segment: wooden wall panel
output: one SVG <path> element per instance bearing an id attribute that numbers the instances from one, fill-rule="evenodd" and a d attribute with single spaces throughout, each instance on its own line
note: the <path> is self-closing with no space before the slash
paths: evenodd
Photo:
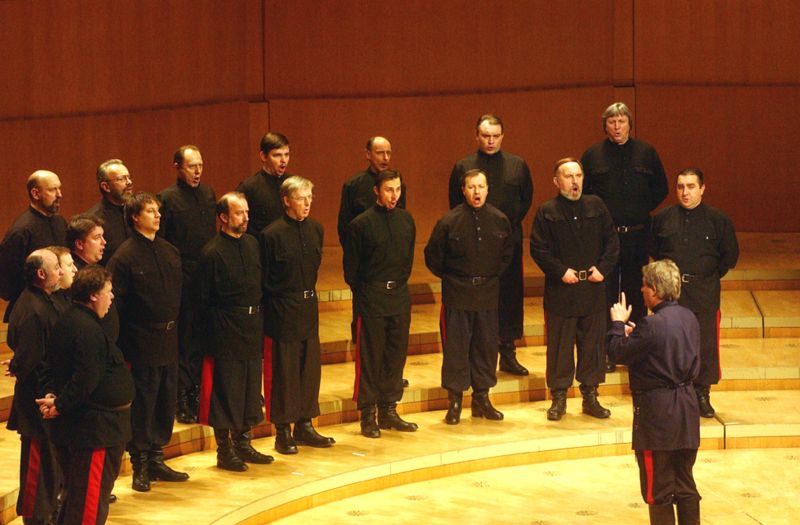
<path id="1" fill-rule="evenodd" d="M 666 2 L 659 0 L 635 1 L 635 75 L 637 83 L 698 84 L 797 84 L 800 80 L 800 70 L 797 66 L 797 58 L 800 54 L 800 4 L 794 0 L 749 1 L 745 0 L 675 0 Z"/>
<path id="2" fill-rule="evenodd" d="M 795 192 L 799 182 L 797 145 L 800 141 L 800 91 L 795 87 L 672 87 L 639 86 L 637 90 L 637 135 L 654 145 L 659 152 L 669 175 L 670 187 L 674 188 L 677 172 L 686 167 L 695 166 L 705 171 L 707 187 L 704 200 L 728 213 L 739 231 L 800 231 L 800 215 L 797 211 Z M 667 199 L 668 205 L 676 202 L 673 192 Z"/>
<path id="3" fill-rule="evenodd" d="M 16 216 L 24 210 L 27 200 L 25 181 L 30 173 L 37 169 L 48 169 L 56 172 L 62 180 L 64 196 L 61 213 L 66 217 L 85 210 L 99 198 L 95 176 L 96 166 L 110 158 L 120 158 L 125 161 L 133 177 L 135 190 L 157 192 L 175 181 L 175 172 L 172 166 L 172 153 L 181 145 L 192 142 L 202 150 L 205 165 L 203 179 L 219 193 L 233 189 L 240 180 L 250 173 L 248 142 L 249 107 L 245 102 L 156 111 L 114 114 L 99 116 L 0 122 L 0 136 L 14 138 L 0 142 L 0 186 L 7 190 L 0 192 L 0 231 L 4 232 Z"/>
<path id="4" fill-rule="evenodd" d="M 346 96 L 370 96 L 461 93 L 525 89 L 533 87 L 607 84 L 611 82 L 614 26 L 613 0 L 589 0 L 578 2 L 553 2 L 549 0 L 478 2 L 463 0 L 384 2 L 341 0 L 298 0 L 290 2 L 266 0 L 264 15 L 266 93 L 269 98 Z"/>
<path id="5" fill-rule="evenodd" d="M 218 2 L 211 0 L 146 0 L 109 2 L 105 0 L 47 1 L 15 0 L 0 2 L 0 63 L 3 69 L 3 81 L 0 85 L 0 119 L 42 116 L 57 116 L 237 100 L 261 99 L 263 94 L 263 72 L 261 24 L 262 10 L 261 0 Z"/>
<path id="6" fill-rule="evenodd" d="M 448 209 L 447 186 L 453 163 L 476 149 L 474 125 L 476 117 L 485 112 L 495 112 L 503 118 L 506 130 L 503 148 L 526 158 L 534 176 L 536 205 L 555 195 L 551 172 L 554 161 L 565 156 L 580 156 L 587 146 L 601 139 L 599 116 L 611 97 L 612 87 L 438 97 L 407 97 L 393 98 L 272 100 L 269 107 L 271 128 L 287 135 L 291 141 L 292 157 L 289 171 L 310 178 L 315 184 L 314 216 L 323 223 L 327 231 L 326 245 L 337 244 L 336 221 L 342 183 L 354 173 L 366 167 L 364 144 L 369 136 L 385 135 L 392 141 L 394 166 L 402 172 L 408 185 L 409 208 L 416 218 L 419 241 L 426 240 L 436 220 Z M 532 213 L 524 225 L 527 233 Z"/>

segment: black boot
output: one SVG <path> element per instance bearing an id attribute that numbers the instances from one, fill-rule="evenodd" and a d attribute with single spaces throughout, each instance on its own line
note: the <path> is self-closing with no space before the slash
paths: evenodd
<path id="1" fill-rule="evenodd" d="M 610 417 L 611 411 L 601 406 L 598 400 L 598 394 L 596 386 L 581 385 L 580 390 L 583 397 L 582 409 L 583 413 L 599 419 L 604 419 Z"/>
<path id="2" fill-rule="evenodd" d="M 150 491 L 149 462 L 149 454 L 146 450 L 145 452 L 131 452 L 130 456 L 133 469 L 132 482 L 132 489 L 139 492 L 145 492 Z"/>
<path id="3" fill-rule="evenodd" d="M 525 376 L 529 375 L 529 371 L 522 365 L 518 362 L 516 355 L 516 348 L 514 342 L 510 342 L 501 342 L 499 345 L 499 370 L 512 374 L 512 375 Z"/>
<path id="4" fill-rule="evenodd" d="M 375 406 L 372 405 L 361 408 L 361 417 L 360 426 L 362 435 L 369 438 L 379 438 L 381 435 L 380 429 L 376 421 L 376 410 Z"/>
<path id="5" fill-rule="evenodd" d="M 710 386 L 694 385 L 697 398 L 700 415 L 705 418 L 713 418 L 715 414 L 715 411 L 710 402 Z"/>
<path id="6" fill-rule="evenodd" d="M 547 411 L 547 419 L 553 421 L 557 421 L 562 418 L 566 411 L 566 390 L 561 389 L 559 390 L 551 390 L 552 402 L 550 407 Z"/>
<path id="7" fill-rule="evenodd" d="M 488 391 L 477 392 L 473 392 L 471 405 L 472 417 L 483 417 L 489 420 L 499 421 L 504 419 L 504 415 L 493 407 L 488 396 Z"/>
<path id="8" fill-rule="evenodd" d="M 463 393 L 460 391 L 456 392 L 448 390 L 449 407 L 445 417 L 445 422 L 449 425 L 455 425 L 459 423 L 462 409 L 462 401 Z"/>
<path id="9" fill-rule="evenodd" d="M 232 432 L 233 447 L 236 454 L 243 461 L 256 464 L 269 464 L 274 461 L 274 457 L 258 452 L 252 445 L 252 435 L 249 429 L 237 432 Z"/>
<path id="10" fill-rule="evenodd" d="M 605 369 L 606 373 L 611 373 L 615 372 L 616 368 L 616 363 L 612 360 L 610 356 L 606 356 Z"/>
<path id="11" fill-rule="evenodd" d="M 327 448 L 336 443 L 334 439 L 335 438 L 323 436 L 314 428 L 310 419 L 302 419 L 295 422 L 293 433 L 293 439 L 297 445 L 305 445 L 317 448 Z"/>
<path id="12" fill-rule="evenodd" d="M 650 525 L 674 525 L 675 521 L 673 505 L 671 504 L 666 504 L 662 505 L 648 505 L 649 511 Z"/>
<path id="13" fill-rule="evenodd" d="M 288 455 L 297 454 L 298 450 L 295 442 L 292 436 L 290 424 L 276 424 L 275 449 L 281 454 Z"/>
<path id="14" fill-rule="evenodd" d="M 197 419 L 196 414 L 193 414 L 190 398 L 191 392 L 191 388 L 179 391 L 177 403 L 176 419 L 179 423 L 186 424 L 196 423 Z"/>
<path id="15" fill-rule="evenodd" d="M 677 501 L 677 511 L 678 525 L 699 525 L 700 521 L 700 510 L 699 499 L 694 499 L 682 500 Z"/>
<path id="16" fill-rule="evenodd" d="M 177 471 L 168 466 L 164 461 L 163 451 L 159 449 L 160 450 L 151 450 L 149 457 L 149 473 L 150 479 L 154 481 L 181 482 L 187 481 L 190 477 L 187 473 Z"/>
<path id="17" fill-rule="evenodd" d="M 404 432 L 414 432 L 418 430 L 418 425 L 415 423 L 403 420 L 396 411 L 396 403 L 380 404 L 378 410 L 378 421 L 380 429 L 392 429 Z"/>
<path id="18" fill-rule="evenodd" d="M 215 427 L 214 431 L 217 444 L 217 467 L 221 469 L 237 472 L 242 472 L 249 469 L 242 459 L 236 455 L 231 442 L 228 429 L 216 429 Z"/>

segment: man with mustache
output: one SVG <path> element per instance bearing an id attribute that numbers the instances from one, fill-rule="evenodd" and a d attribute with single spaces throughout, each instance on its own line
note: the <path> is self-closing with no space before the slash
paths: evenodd
<path id="1" fill-rule="evenodd" d="M 85 213 L 99 217 L 104 221 L 104 237 L 107 244 L 104 251 L 101 264 L 106 265 L 114 253 L 124 241 L 130 237 L 131 229 L 124 215 L 124 208 L 125 202 L 133 193 L 133 182 L 128 169 L 121 159 L 110 159 L 100 164 L 96 171 L 96 178 L 102 199 Z"/>
<path id="2" fill-rule="evenodd" d="M 357 320 L 356 357 L 355 361 L 356 371 L 354 398 L 361 413 L 361 432 L 365 437 L 380 438 L 380 429 L 393 429 L 405 432 L 417 431 L 417 425 L 403 420 L 397 413 L 396 407 L 403 394 L 403 381 L 402 374 L 406 359 L 409 335 L 411 307 L 407 281 L 412 269 L 416 231 L 413 219 L 407 211 L 397 207 L 402 191 L 402 180 L 398 171 L 384 170 L 376 177 L 373 190 L 376 196 L 376 203 L 351 222 L 346 235 L 343 263 L 345 280 L 352 290 Z"/>
<path id="3" fill-rule="evenodd" d="M 511 262 L 501 277 L 498 313 L 499 329 L 499 369 L 508 373 L 521 376 L 528 375 L 528 370 L 517 360 L 515 341 L 523 336 L 523 320 L 524 316 L 523 301 L 524 294 L 522 252 L 522 222 L 531 206 L 533 194 L 533 183 L 528 165 L 521 157 L 501 150 L 504 133 L 504 127 L 500 118 L 492 114 L 481 115 L 476 124 L 476 139 L 478 151 L 458 161 L 452 169 L 449 184 L 449 204 L 451 209 L 464 201 L 461 185 L 463 174 L 472 169 L 479 169 L 486 175 L 489 188 L 488 201 L 506 215 L 511 224 L 514 250 Z"/>
<path id="4" fill-rule="evenodd" d="M 428 268 L 442 280 L 442 317 L 440 323 L 443 348 L 442 385 L 448 392 L 449 406 L 444 422 L 452 425 L 460 423 L 462 392 L 472 387 L 472 416 L 496 420 L 502 420 L 504 415 L 493 407 L 488 397 L 488 390 L 496 384 L 499 283 L 500 276 L 511 261 L 513 246 L 510 223 L 503 213 L 487 202 L 488 185 L 485 173 L 475 169 L 465 173 L 462 183 L 464 202 L 448 212 L 436 225 L 425 248 L 425 261 Z"/>
<path id="5" fill-rule="evenodd" d="M 582 195 L 583 173 L 580 163 L 575 158 L 565 158 L 556 162 L 553 181 L 560 194 L 540 206 L 534 219 L 530 241 L 530 254 L 545 275 L 544 307 L 546 319 L 547 347 L 546 381 L 552 397 L 552 403 L 546 414 L 549 420 L 560 420 L 566 412 L 566 394 L 574 379 L 578 380 L 583 398 L 582 412 L 596 418 L 608 418 L 611 412 L 599 404 L 597 386 L 605 380 L 604 362 L 604 338 L 606 319 L 604 279 L 617 261 L 619 244 L 612 218 L 602 201 L 596 196 Z M 573 354 L 573 346 L 577 346 L 577 371 Z"/>
<path id="6" fill-rule="evenodd" d="M 322 256 L 323 226 L 309 216 L 313 197 L 313 183 L 305 178 L 293 176 L 286 179 L 280 188 L 285 211 L 284 215 L 262 231 L 259 239 L 263 264 L 264 320 L 266 346 L 271 350 L 272 364 L 271 392 L 268 409 L 269 419 L 276 425 L 275 449 L 284 455 L 297 453 L 297 444 L 326 449 L 334 443 L 333 439 L 321 435 L 313 428 L 311 419 L 320 415 L 318 399 L 321 378 L 318 303 L 315 289 Z"/>
<path id="7" fill-rule="evenodd" d="M 720 279 L 736 264 L 739 254 L 738 243 L 732 222 L 723 212 L 704 203 L 703 198 L 705 188 L 703 172 L 695 167 L 680 171 L 677 177 L 676 194 L 678 203 L 663 210 L 654 218 L 652 229 L 652 255 L 655 260 L 670 259 L 676 263 L 681 273 L 681 293 L 677 303 L 693 311 L 699 323 L 701 339 L 700 352 L 700 369 L 694 382 L 699 404 L 700 416 L 712 418 L 716 412 L 710 402 L 710 386 L 719 382 L 721 375 L 719 348 L 720 298 Z"/>
<path id="8" fill-rule="evenodd" d="M 203 159 L 199 149 L 192 145 L 184 145 L 177 149 L 173 156 L 173 164 L 177 173 L 176 183 L 158 193 L 158 198 L 161 203 L 161 225 L 158 234 L 175 246 L 181 254 L 183 277 L 180 312 L 178 319 L 179 363 L 177 420 L 182 423 L 195 423 L 198 419 L 199 388 L 202 363 L 202 353 L 193 334 L 194 319 L 197 313 L 197 303 L 193 299 L 192 290 L 196 288 L 195 278 L 202 247 L 216 234 L 216 220 L 215 216 L 216 198 L 212 188 L 201 182 L 203 171 Z"/>
<path id="9" fill-rule="evenodd" d="M 260 159 L 262 163 L 262 169 L 239 184 L 235 191 L 243 193 L 246 198 L 250 209 L 249 222 L 247 233 L 257 238 L 262 230 L 283 214 L 283 206 L 280 194 L 280 188 L 282 183 L 289 175 L 286 170 L 290 159 L 290 147 L 288 138 L 283 134 L 275 132 L 267 132 L 260 141 Z"/>
<path id="10" fill-rule="evenodd" d="M 262 305 L 262 267 L 258 241 L 247 233 L 249 220 L 248 202 L 242 193 L 230 192 L 222 196 L 217 203 L 216 210 L 222 228 L 202 249 L 197 278 L 199 334 L 205 345 L 199 416 L 200 423 L 212 426 L 217 444 L 217 468 L 243 473 L 249 468 L 245 463 L 267 464 L 273 462 L 273 457 L 259 452 L 251 445 L 251 428 L 264 419 L 260 391 L 262 379 L 264 348 Z M 270 384 L 265 376 L 265 385 Z"/>
<path id="11" fill-rule="evenodd" d="M 16 219 L 7 232 L 0 246 L 0 297 L 8 301 L 3 321 L 8 322 L 14 303 L 25 287 L 25 282 L 23 270 L 24 262 L 28 255 L 35 250 L 53 245 L 66 246 L 66 235 L 67 227 L 66 220 L 58 214 L 62 198 L 61 181 L 55 173 L 45 170 L 38 170 L 31 174 L 26 182 L 29 201 L 29 208 Z"/>
<path id="12" fill-rule="evenodd" d="M 113 276 L 113 287 L 121 323 L 118 344 L 129 364 L 137 392 L 131 408 L 132 439 L 128 446 L 133 467 L 132 489 L 142 492 L 150 491 L 150 481 L 186 481 L 190 477 L 185 473 L 177 472 L 165 464 L 162 448 L 171 440 L 176 407 L 178 352 L 176 323 L 180 306 L 182 276 L 180 255 L 176 248 L 156 234 L 160 227 L 160 202 L 150 193 L 138 192 L 125 201 L 125 215 L 132 232 L 131 237 L 122 244 L 109 261 L 108 268 Z"/>
<path id="13" fill-rule="evenodd" d="M 635 323 L 647 313 L 639 290 L 641 283 L 641 267 L 648 263 L 647 240 L 651 213 L 665 198 L 668 192 L 667 182 L 663 166 L 657 152 L 651 145 L 630 136 L 633 125 L 632 112 L 623 102 L 614 102 L 603 112 L 601 119 L 606 139 L 588 148 L 581 158 L 585 174 L 585 193 L 598 196 L 603 200 L 613 218 L 620 242 L 619 262 L 605 278 L 606 294 L 606 304 L 608 308 L 619 301 L 621 292 L 625 292 L 632 307 L 631 321 Z M 606 372 L 613 372 L 616 366 L 610 359 L 606 366 Z M 610 329 L 610 318 L 606 324 Z"/>

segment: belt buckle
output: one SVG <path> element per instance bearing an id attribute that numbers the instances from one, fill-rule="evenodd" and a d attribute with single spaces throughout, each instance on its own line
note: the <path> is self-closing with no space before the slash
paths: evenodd
<path id="1" fill-rule="evenodd" d="M 582 270 L 578 272 L 578 277 L 579 281 L 583 281 L 587 280 L 587 270 Z"/>
<path id="2" fill-rule="evenodd" d="M 681 282 L 684 283 L 689 283 L 690 281 L 690 274 L 681 274 Z"/>
<path id="3" fill-rule="evenodd" d="M 477 286 L 483 284 L 483 278 L 481 277 L 472 277 L 472 284 L 473 286 Z"/>
<path id="4" fill-rule="evenodd" d="M 386 284 L 386 289 L 388 290 L 395 289 L 397 286 L 397 281 L 387 281 Z"/>
<path id="5" fill-rule="evenodd" d="M 619 233 L 626 233 L 629 231 L 629 227 L 627 226 L 621 226 L 617 228 L 617 229 Z"/>
<path id="6" fill-rule="evenodd" d="M 256 306 L 248 306 L 247 309 L 247 314 L 250 315 L 257 313 Z"/>
<path id="7" fill-rule="evenodd" d="M 168 321 L 165 326 L 165 330 L 168 331 L 172 330 L 175 326 L 175 321 Z"/>
<path id="8" fill-rule="evenodd" d="M 303 293 L 303 299 L 308 299 L 314 297 L 314 290 L 304 290 Z"/>

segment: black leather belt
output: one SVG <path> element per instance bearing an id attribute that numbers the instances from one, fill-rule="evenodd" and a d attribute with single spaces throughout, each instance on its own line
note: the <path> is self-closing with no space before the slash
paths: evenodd
<path id="1" fill-rule="evenodd" d="M 387 290 L 391 290 L 396 288 L 402 285 L 406 281 L 399 281 L 392 280 L 388 281 L 376 281 L 372 283 L 376 285 Z"/>
<path id="2" fill-rule="evenodd" d="M 643 224 L 638 224 L 640 225 L 628 226 L 619 226 L 615 228 L 618 233 L 626 233 L 630 232 L 639 231 L 645 229 L 645 225 Z"/>
<path id="3" fill-rule="evenodd" d="M 651 389 L 646 390 L 642 390 L 632 391 L 632 393 L 639 395 L 645 393 L 654 391 L 667 389 L 671 390 L 675 390 L 679 388 L 693 385 L 692 381 L 685 381 L 676 384 L 674 383 L 655 387 Z"/>
<path id="4" fill-rule="evenodd" d="M 315 291 L 313 290 L 305 290 L 303 291 L 302 292 L 302 298 L 305 299 L 310 299 L 314 297 L 315 297 Z"/>
<path id="5" fill-rule="evenodd" d="M 472 277 L 471 280 L 471 284 L 474 286 L 479 286 L 484 284 L 488 281 L 488 277 Z"/>
<path id="6" fill-rule="evenodd" d="M 688 283 L 709 277 L 714 274 L 681 274 L 681 283 Z"/>
<path id="7" fill-rule="evenodd" d="M 155 330 L 170 331 L 176 327 L 176 321 L 168 321 L 170 322 L 150 323 L 144 323 L 149 328 Z"/>
<path id="8" fill-rule="evenodd" d="M 262 309 L 262 305 L 257 305 L 253 306 L 229 306 L 224 308 L 224 309 L 235 312 L 239 313 L 243 313 L 249 315 L 253 315 L 261 312 L 263 308 Z"/>

